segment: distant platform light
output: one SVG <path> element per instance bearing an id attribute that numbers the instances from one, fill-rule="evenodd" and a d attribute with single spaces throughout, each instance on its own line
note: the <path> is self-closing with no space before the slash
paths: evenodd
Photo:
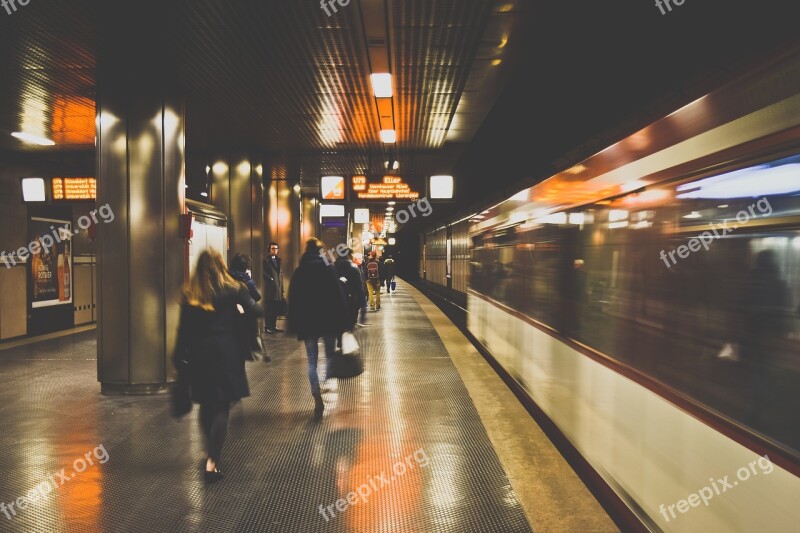
<path id="1" fill-rule="evenodd" d="M 391 236 L 388 240 L 388 244 L 391 245 L 395 245 L 396 243 L 396 238 L 392 237 Z"/>
<path id="2" fill-rule="evenodd" d="M 204 191 L 199 194 L 204 197 L 208 197 L 208 193 Z"/>
<path id="3" fill-rule="evenodd" d="M 396 142 L 396 134 L 395 130 L 381 130 L 380 135 L 382 142 L 388 144 Z"/>
<path id="4" fill-rule="evenodd" d="M 453 176 L 449 175 L 436 175 L 430 177 L 429 190 L 431 199 L 453 199 Z"/>
<path id="5" fill-rule="evenodd" d="M 358 208 L 354 210 L 354 222 L 358 224 L 369 223 L 369 209 L 365 208 Z"/>
<path id="6" fill-rule="evenodd" d="M 43 146 L 51 146 L 56 144 L 53 140 L 40 136 L 32 134 L 21 132 L 14 132 L 10 134 L 16 138 L 28 143 L 35 144 Z"/>
<path id="7" fill-rule="evenodd" d="M 374 74 L 371 74 L 371 79 L 374 95 L 377 98 L 389 98 L 393 96 L 392 85 L 392 76 L 388 73 L 378 73 Z"/>

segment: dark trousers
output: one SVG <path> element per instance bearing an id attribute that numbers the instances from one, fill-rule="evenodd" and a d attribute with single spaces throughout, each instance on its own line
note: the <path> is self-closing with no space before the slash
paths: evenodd
<path id="1" fill-rule="evenodd" d="M 278 312 L 278 306 L 281 301 L 274 301 L 267 300 L 265 303 L 265 328 L 269 330 L 270 329 L 276 329 L 277 325 Z"/>
<path id="2" fill-rule="evenodd" d="M 393 292 L 391 290 L 391 283 L 394 278 L 393 276 L 390 278 L 386 278 L 385 282 L 387 293 Z"/>
<path id="3" fill-rule="evenodd" d="M 202 430 L 205 439 L 207 454 L 214 462 L 218 462 L 220 458 L 222 450 L 227 434 L 229 418 L 230 402 L 217 401 L 201 404 L 199 416 Z"/>

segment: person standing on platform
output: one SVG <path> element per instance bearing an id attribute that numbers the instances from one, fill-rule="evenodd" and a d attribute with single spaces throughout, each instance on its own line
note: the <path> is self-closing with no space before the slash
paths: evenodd
<path id="1" fill-rule="evenodd" d="M 370 309 L 374 311 L 380 310 L 380 268 L 376 253 L 372 252 L 370 255 L 365 267 L 367 288 L 369 295 L 369 299 Z"/>
<path id="2" fill-rule="evenodd" d="M 386 289 L 387 293 L 392 293 L 392 287 L 391 285 L 394 280 L 395 272 L 395 262 L 391 255 L 392 254 L 387 254 L 386 258 L 383 262 L 383 269 L 382 273 L 385 280 Z"/>
<path id="3" fill-rule="evenodd" d="M 219 251 L 207 250 L 201 253 L 188 287 L 184 292 L 175 351 L 173 362 L 183 378 L 189 381 L 192 401 L 200 404 L 199 418 L 205 440 L 207 459 L 203 469 L 206 482 L 210 483 L 223 478 L 218 466 L 227 434 L 231 403 L 249 395 L 249 387 L 245 370 L 245 360 L 250 348 L 244 344 L 236 333 L 235 325 L 241 309 L 248 315 L 255 317 L 262 315 L 261 307 L 251 298 L 246 286 L 236 281 L 228 274 Z"/>
<path id="4" fill-rule="evenodd" d="M 333 267 L 328 265 L 322 255 L 323 245 L 317 238 L 311 238 L 306 243 L 306 249 L 290 281 L 287 322 L 289 331 L 297 335 L 298 340 L 303 341 L 306 347 L 308 376 L 317 415 L 321 414 L 324 409 L 317 369 L 319 348 L 318 342 L 321 337 L 325 345 L 326 365 L 325 379 L 327 379 L 329 366 L 334 356 L 336 339 L 348 328 L 349 314 L 341 284 Z"/>
<path id="5" fill-rule="evenodd" d="M 281 309 L 284 305 L 284 289 L 282 273 L 281 260 L 277 255 L 280 246 L 275 242 L 270 242 L 269 245 L 268 255 L 264 262 L 263 274 L 265 282 L 265 325 L 266 333 L 271 334 L 282 332 L 282 329 L 277 328 L 277 319 L 279 312 L 285 312 Z"/>

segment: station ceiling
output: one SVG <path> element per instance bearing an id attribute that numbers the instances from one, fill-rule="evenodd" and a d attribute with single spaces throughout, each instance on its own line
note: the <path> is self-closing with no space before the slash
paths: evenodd
<path id="1" fill-rule="evenodd" d="M 149 21 L 165 19 L 164 52 L 174 64 L 174 78 L 187 104 L 187 153 L 245 150 L 293 160 L 305 186 L 313 185 L 321 173 L 382 173 L 386 159 L 398 159 L 401 175 L 455 174 L 461 203 L 477 202 L 512 190 L 521 179 L 536 181 L 644 125 L 663 111 L 676 108 L 731 79 L 742 66 L 798 40 L 786 2 L 686 1 L 663 15 L 654 3 L 641 0 L 600 1 L 474 0 L 350 0 L 346 5 L 328 4 L 329 16 L 317 0 L 144 0 L 129 4 L 115 17 L 116 2 L 93 0 L 32 0 L 9 15 L 0 7 L 0 150 L 33 154 L 92 150 L 101 35 L 138 35 L 143 42 L 153 37 Z M 368 74 L 387 69 L 393 74 L 394 94 L 388 107 L 373 97 Z M 57 143 L 51 148 L 23 144 L 9 134 L 22 130 L 40 131 Z M 379 133 L 389 120 L 398 134 L 395 145 L 382 144 Z M 125 20 L 131 9 L 139 10 L 133 20 Z"/>

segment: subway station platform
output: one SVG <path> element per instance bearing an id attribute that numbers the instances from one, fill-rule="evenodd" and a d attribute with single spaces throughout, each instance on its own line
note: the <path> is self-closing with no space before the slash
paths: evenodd
<path id="1" fill-rule="evenodd" d="M 315 420 L 301 343 L 285 335 L 267 336 L 272 362 L 247 364 L 252 394 L 232 409 L 229 434 L 220 465 L 226 478 L 206 487 L 200 470 L 204 455 L 196 408 L 180 422 L 170 418 L 168 396 L 101 396 L 96 378 L 96 344 L 94 330 L 0 350 L 0 369 L 4 385 L 0 391 L 0 501 L 6 504 L 0 516 L 0 531 L 40 532 L 95 531 L 239 531 L 243 532 L 386 531 L 421 532 L 618 531 L 614 524 L 500 379 L 451 322 L 423 295 L 401 281 L 395 294 L 383 294 L 381 311 L 368 313 L 368 326 L 359 330 L 367 371 L 357 378 L 329 382 L 323 418 Z"/>

